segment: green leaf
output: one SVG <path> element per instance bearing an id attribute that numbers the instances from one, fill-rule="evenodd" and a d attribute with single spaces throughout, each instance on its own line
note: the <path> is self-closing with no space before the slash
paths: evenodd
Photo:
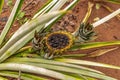
<path id="1" fill-rule="evenodd" d="M 118 66 L 111 65 L 102 63 L 89 61 L 83 60 L 70 59 L 66 59 L 62 58 L 64 59 L 59 58 L 58 59 L 54 59 L 57 61 L 69 63 L 83 65 L 94 66 L 103 67 L 107 68 L 116 69 L 120 70 L 120 67 Z"/>
<path id="2" fill-rule="evenodd" d="M 25 0 L 17 0 L 13 9 L 7 22 L 0 36 L 0 44 L 1 46 L 8 32 L 14 21 L 16 17 L 18 12 L 20 9 L 22 5 L 22 2 Z M 2 0 L 0 0 L 0 1 L 1 1 Z"/>
<path id="3" fill-rule="evenodd" d="M 46 64 L 42 64 L 30 63 L 25 63 L 23 64 L 35 65 L 33 66 L 43 67 L 48 69 L 57 71 L 65 73 L 63 72 L 66 72 L 70 74 L 74 74 L 83 75 L 96 78 L 106 80 L 117 80 L 114 78 L 110 77 L 103 74 L 99 74 L 95 72 L 88 71 L 74 68 L 66 67 L 62 66 L 58 66 Z M 81 80 L 80 77 L 78 78 Z"/>
<path id="4" fill-rule="evenodd" d="M 48 79 L 40 77 L 39 75 L 39 77 L 32 74 L 24 73 L 22 71 L 21 76 L 20 78 L 24 80 L 48 80 Z M 10 71 L 0 71 L 0 75 L 3 76 L 9 77 L 18 78 L 19 74 L 18 72 Z M 0 78 L 0 80 L 1 80 L 1 79 Z M 3 78 L 3 80 L 4 80 L 4 79 Z"/>
<path id="5" fill-rule="evenodd" d="M 83 53 L 84 54 L 79 53 L 81 54 L 77 54 L 73 53 L 75 54 L 65 54 L 67 55 L 64 54 L 60 56 L 56 56 L 56 57 L 60 57 L 63 58 L 61 57 L 66 58 L 78 58 L 83 57 L 88 55 Z"/>
<path id="6" fill-rule="evenodd" d="M 80 78 L 82 79 L 80 80 L 98 80 L 98 79 L 86 76 L 82 75 L 78 75 L 66 73 L 64 74 L 68 74 L 75 77 Z"/>
<path id="7" fill-rule="evenodd" d="M 0 0 L 0 14 L 1 14 L 4 3 L 4 0 Z"/>
<path id="8" fill-rule="evenodd" d="M 8 79 L 0 76 L 0 80 L 8 80 Z"/>
<path id="9" fill-rule="evenodd" d="M 84 79 L 82 80 L 98 80 L 95 78 L 89 77 L 87 76 L 79 75 L 76 77 L 80 77 Z M 73 75 L 72 73 L 71 76 Z"/>
<path id="10" fill-rule="evenodd" d="M 94 72 L 101 74 L 104 74 L 102 72 L 89 68 L 81 66 L 79 66 L 71 64 L 61 62 L 52 60 L 48 60 L 40 58 L 19 58 L 13 57 L 8 59 L 4 62 L 16 62 L 16 60 L 19 62 L 30 62 L 39 64 L 43 63 L 41 64 L 49 64 L 53 65 L 64 66 L 69 67 L 76 68 L 89 71 Z"/>
<path id="11" fill-rule="evenodd" d="M 87 49 L 94 48 L 107 46 L 116 45 L 120 45 L 120 41 L 110 41 L 108 42 L 93 42 L 80 44 L 74 45 L 72 46 L 71 50 L 82 49 Z"/>
<path id="12" fill-rule="evenodd" d="M 12 7 L 13 3 L 13 1 L 11 0 L 7 0 L 7 5 L 10 7 Z"/>
<path id="13" fill-rule="evenodd" d="M 25 12 L 21 11 L 19 11 L 16 18 L 18 20 L 22 19 L 25 15 Z"/>
<path id="14" fill-rule="evenodd" d="M 50 70 L 44 68 L 31 65 L 18 63 L 1 63 L 0 66 L 0 70 L 6 70 L 15 71 L 19 71 L 19 70 L 23 72 L 33 73 L 36 74 L 43 75 L 55 78 L 63 80 L 77 80 L 77 79 L 71 76 L 62 74 L 62 73 Z"/>
<path id="15" fill-rule="evenodd" d="M 116 4 L 120 4 L 120 0 L 105 0 L 103 1 L 108 2 Z"/>

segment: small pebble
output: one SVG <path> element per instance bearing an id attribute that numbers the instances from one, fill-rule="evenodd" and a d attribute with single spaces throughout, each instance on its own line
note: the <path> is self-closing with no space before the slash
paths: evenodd
<path id="1" fill-rule="evenodd" d="M 0 22 L 7 22 L 8 18 L 7 16 L 0 18 Z"/>

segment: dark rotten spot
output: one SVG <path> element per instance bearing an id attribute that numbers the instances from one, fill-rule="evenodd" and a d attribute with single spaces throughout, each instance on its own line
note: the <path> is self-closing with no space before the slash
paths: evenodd
<path id="1" fill-rule="evenodd" d="M 48 37 L 48 41 L 47 41 L 49 45 L 53 48 L 57 49 L 61 49 L 65 47 L 69 44 L 69 39 L 66 35 L 57 33 L 58 34 L 52 34 L 52 35 Z"/>

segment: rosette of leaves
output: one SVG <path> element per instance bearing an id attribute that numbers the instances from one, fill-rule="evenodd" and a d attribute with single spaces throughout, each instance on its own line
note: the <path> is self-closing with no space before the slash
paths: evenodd
<path id="1" fill-rule="evenodd" d="M 61 8 L 68 0 L 49 0 L 38 12 L 32 19 L 28 21 L 19 28 L 6 43 L 3 44 L 5 37 L 13 23 L 17 14 L 20 9 L 22 5 L 23 0 L 17 0 L 9 18 L 0 36 L 0 79 L 2 80 L 6 80 L 8 79 L 3 76 L 18 78 L 18 79 L 29 80 L 47 80 L 53 78 L 51 79 L 71 80 L 95 80 L 99 79 L 108 80 L 117 80 L 117 79 L 110 77 L 99 71 L 87 67 L 81 66 L 83 65 L 96 66 L 109 68 L 116 69 L 120 70 L 120 67 L 115 66 L 106 64 L 88 61 L 82 60 L 70 59 L 69 56 L 80 56 L 79 54 L 75 55 L 70 55 L 66 56 L 69 58 L 63 58 L 62 56 L 66 57 L 65 56 L 67 55 L 61 55 L 62 58 L 54 58 L 53 60 L 49 60 L 45 59 L 39 55 L 37 55 L 37 52 L 33 50 L 32 51 L 32 46 L 27 46 L 26 44 L 34 38 L 35 31 L 37 33 L 42 33 L 39 35 L 41 36 L 37 38 L 43 37 L 43 40 L 48 40 L 48 36 L 51 36 L 49 37 L 51 40 L 54 32 L 50 32 L 50 29 L 52 25 L 53 24 L 66 13 L 70 9 L 78 2 L 81 0 L 76 0 L 72 1 L 69 5 L 62 10 L 60 10 Z M 69 48 L 70 50 L 81 49 L 86 49 L 104 46 L 113 45 L 119 45 L 120 43 L 120 41 L 115 41 L 111 42 L 102 42 L 84 43 L 78 44 L 73 46 Z M 66 38 L 66 33 L 63 32 L 62 35 L 62 39 Z M 95 23 L 91 25 L 95 27 L 98 23 L 98 22 Z M 67 39 L 69 40 L 69 38 L 72 39 L 72 37 L 68 37 L 67 35 Z M 40 53 L 42 54 L 46 54 L 44 51 Z M 61 33 L 58 34 L 60 34 L 59 38 L 61 39 Z M 117 13 L 120 12 L 118 9 Z M 100 20 L 99 24 L 101 22 Z M 43 44 L 44 46 L 44 41 Z"/>

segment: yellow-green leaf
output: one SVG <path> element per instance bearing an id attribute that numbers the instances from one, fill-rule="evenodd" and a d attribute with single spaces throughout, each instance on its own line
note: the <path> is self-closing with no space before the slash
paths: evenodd
<path id="1" fill-rule="evenodd" d="M 97 50 L 87 55 L 87 57 L 95 57 L 100 56 L 107 53 L 108 52 L 118 49 L 118 47 L 114 47 L 116 48 L 106 49 Z"/>
<path id="2" fill-rule="evenodd" d="M 109 41 L 107 42 L 96 42 L 86 43 L 74 45 L 71 47 L 71 50 L 82 49 L 87 49 L 94 48 L 107 46 L 116 45 L 120 45 L 120 41 Z"/>
<path id="3" fill-rule="evenodd" d="M 0 12 L 1 14 L 2 10 L 4 4 L 4 0 L 0 0 Z"/>
<path id="4" fill-rule="evenodd" d="M 8 80 L 8 79 L 0 76 L 0 80 Z"/>
<path id="5" fill-rule="evenodd" d="M 120 4 L 120 0 L 104 0 L 105 2 L 109 2 L 117 4 Z"/>

